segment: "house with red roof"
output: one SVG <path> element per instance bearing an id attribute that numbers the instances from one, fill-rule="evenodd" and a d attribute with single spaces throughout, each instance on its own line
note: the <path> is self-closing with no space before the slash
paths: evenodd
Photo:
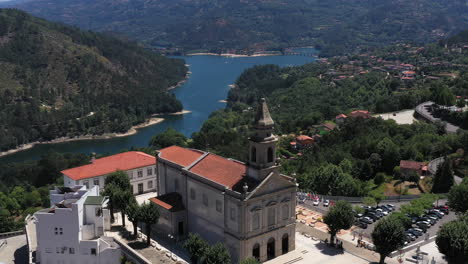
<path id="1" fill-rule="evenodd" d="M 350 117 L 357 118 L 361 118 L 368 119 L 372 117 L 370 114 L 370 112 L 366 110 L 354 110 L 356 111 L 352 111 L 348 116 Z"/>
<path id="2" fill-rule="evenodd" d="M 249 156 L 247 163 L 224 157 L 208 152 L 175 146 L 168 147 L 160 150 L 157 156 L 158 188 L 158 196 L 150 198 L 149 202 L 156 204 L 161 215 L 159 221 L 153 228 L 159 232 L 170 234 L 177 239 L 183 239 L 189 233 L 197 233 L 210 243 L 221 243 L 226 245 L 230 252 L 233 264 L 247 258 L 255 258 L 262 262 L 269 260 L 293 250 L 295 246 L 295 223 L 296 183 L 294 178 L 280 174 L 276 158 L 276 144 L 278 139 L 273 133 L 274 124 L 264 98 L 259 103 L 248 150 Z"/>
<path id="3" fill-rule="evenodd" d="M 101 189 L 105 188 L 104 184 L 106 176 L 117 171 L 123 171 L 128 175 L 132 188 L 134 194 L 140 194 L 153 191 L 156 191 L 156 157 L 139 151 L 130 151 L 97 159 L 93 158 L 90 164 L 68 169 L 61 171 L 64 179 L 64 185 L 67 187 L 73 187 L 79 185 L 84 185 L 88 189 L 98 185 Z"/>
<path id="4" fill-rule="evenodd" d="M 340 125 L 344 123 L 347 117 L 345 114 L 339 114 L 341 115 L 337 115 L 335 118 L 335 123 L 338 125 Z"/>
<path id="5" fill-rule="evenodd" d="M 295 142 L 293 142 L 296 149 L 303 149 L 311 147 L 315 142 L 315 141 L 313 138 L 306 135 L 300 135 L 295 138 Z"/>
<path id="6" fill-rule="evenodd" d="M 423 162 L 411 161 L 405 160 L 401 160 L 400 163 L 400 173 L 403 177 L 407 177 L 414 173 L 416 173 L 421 176 L 426 175 L 428 170 L 427 164 Z"/>

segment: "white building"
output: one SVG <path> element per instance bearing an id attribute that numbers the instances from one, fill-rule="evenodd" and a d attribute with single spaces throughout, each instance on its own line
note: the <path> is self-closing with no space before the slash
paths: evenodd
<path id="1" fill-rule="evenodd" d="M 108 197 L 99 196 L 99 187 L 94 187 L 89 190 L 84 186 L 77 186 L 72 188 L 66 187 L 60 187 L 50 191 L 51 208 L 40 210 L 34 214 L 36 227 L 36 238 L 37 242 L 36 263 L 51 264 L 112 264 L 119 263 L 121 252 L 120 247 L 110 238 L 104 236 L 104 230 L 110 230 L 110 214 L 107 208 Z"/>
<path id="2" fill-rule="evenodd" d="M 156 189 L 156 159 L 155 157 L 142 152 L 134 151 L 130 151 L 98 159 L 93 159 L 91 164 L 81 166 L 61 171 L 64 178 L 64 184 L 66 187 L 70 187 L 78 185 L 83 185 L 89 188 L 97 186 L 103 190 L 106 176 L 117 171 L 124 171 L 129 177 L 132 188 L 134 194 L 140 194 L 155 191 Z"/>
<path id="3" fill-rule="evenodd" d="M 159 206 L 161 215 L 158 224 L 153 227 L 155 231 L 170 233 L 179 239 L 184 237 L 190 232 L 197 233 L 211 243 L 222 242 L 230 251 L 232 260 L 234 264 L 248 257 L 253 257 L 263 262 L 295 249 L 295 225 L 296 183 L 293 178 L 280 174 L 276 162 L 276 147 L 277 137 L 272 133 L 274 124 L 264 99 L 261 100 L 257 113 L 253 134 L 250 140 L 249 152 L 250 156 L 247 164 L 206 152 L 174 146 L 160 150 L 157 157 L 158 181 L 158 196 L 149 200 Z"/>

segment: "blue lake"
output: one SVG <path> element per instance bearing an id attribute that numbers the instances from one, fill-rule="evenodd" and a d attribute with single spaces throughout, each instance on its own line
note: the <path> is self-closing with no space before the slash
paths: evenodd
<path id="1" fill-rule="evenodd" d="M 283 67 L 301 65 L 314 61 L 314 57 L 296 56 L 274 56 L 252 57 L 238 57 L 234 58 L 215 56 L 187 56 L 182 58 L 190 65 L 189 69 L 192 73 L 186 83 L 172 91 L 181 102 L 186 110 L 192 111 L 191 113 L 179 116 L 166 116 L 164 121 L 155 125 L 139 129 L 137 133 L 131 136 L 99 140 L 86 140 L 52 144 L 37 145 L 30 149 L 16 153 L 0 158 L 0 162 L 12 162 L 36 159 L 48 151 L 64 152 L 99 153 L 115 153 L 123 149 L 128 149 L 132 147 L 146 147 L 153 135 L 162 132 L 171 127 L 190 137 L 192 133 L 198 131 L 212 112 L 225 107 L 225 104 L 218 101 L 226 99 L 230 84 L 234 83 L 237 77 L 246 69 L 256 65 L 269 64 L 275 64 Z M 308 49 L 309 53 L 314 50 Z"/>

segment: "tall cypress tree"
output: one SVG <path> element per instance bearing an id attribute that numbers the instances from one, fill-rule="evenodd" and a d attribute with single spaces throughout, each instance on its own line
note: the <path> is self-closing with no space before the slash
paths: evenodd
<path id="1" fill-rule="evenodd" d="M 433 193 L 447 193 L 453 185 L 454 183 L 454 177 L 452 165 L 452 160 L 447 157 L 445 157 L 444 162 L 440 165 L 439 166 L 435 175 L 434 178 L 432 190 Z"/>

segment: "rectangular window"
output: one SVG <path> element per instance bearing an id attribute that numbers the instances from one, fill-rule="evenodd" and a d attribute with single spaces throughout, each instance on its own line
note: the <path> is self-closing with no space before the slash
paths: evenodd
<path id="1" fill-rule="evenodd" d="M 129 171 L 128 173 L 129 179 L 133 179 L 133 171 Z"/>
<path id="2" fill-rule="evenodd" d="M 137 173 L 138 177 L 139 178 L 143 177 L 143 170 L 140 169 L 140 171 L 139 169 Z"/>
<path id="3" fill-rule="evenodd" d="M 59 228 L 59 234 L 62 235 L 63 235 L 63 228 Z"/>
<path id="4" fill-rule="evenodd" d="M 147 168 L 147 173 L 148 177 L 150 174 L 151 176 L 153 171 L 152 168 Z"/>
<path id="5" fill-rule="evenodd" d="M 58 235 L 58 228 L 56 226 L 54 230 L 55 230 L 55 235 Z"/>
<path id="6" fill-rule="evenodd" d="M 260 223 L 260 218 L 258 213 L 255 213 L 252 218 L 252 229 L 255 230 L 259 229 Z"/>
<path id="7" fill-rule="evenodd" d="M 100 186 L 100 182 L 99 178 L 95 179 L 94 180 L 94 185 L 96 186 Z"/>
<path id="8" fill-rule="evenodd" d="M 203 198 L 202 196 L 203 204 L 206 206 L 208 206 L 208 198 L 206 194 L 204 192 L 203 194 Z"/>
<path id="9" fill-rule="evenodd" d="M 283 204 L 283 220 L 287 220 L 289 217 L 289 205 L 285 204 L 284 206 Z"/>
<path id="10" fill-rule="evenodd" d="M 60 247 L 56 247 L 56 253 L 59 254 L 60 252 Z"/>
<path id="11" fill-rule="evenodd" d="M 69 248 L 69 254 L 75 254 L 75 252 L 74 248 Z"/>
<path id="12" fill-rule="evenodd" d="M 196 198 L 196 194 L 195 189 L 191 188 L 190 191 L 190 196 L 191 200 L 195 200 Z"/>
<path id="13" fill-rule="evenodd" d="M 236 208 L 232 207 L 230 209 L 230 218 L 233 222 L 234 221 L 236 220 L 235 213 L 235 209 Z"/>
<path id="14" fill-rule="evenodd" d="M 153 181 L 148 181 L 148 189 L 152 189 L 153 187 Z"/>
<path id="15" fill-rule="evenodd" d="M 276 224 L 276 212 L 275 208 L 268 208 L 268 226 L 271 226 Z"/>
<path id="16" fill-rule="evenodd" d="M 96 255 L 96 248 L 91 248 L 91 255 Z"/>
<path id="17" fill-rule="evenodd" d="M 89 182 L 88 181 L 84 181 L 83 184 L 85 187 L 86 185 L 86 189 L 89 189 Z"/>
<path id="18" fill-rule="evenodd" d="M 220 212 L 221 214 L 222 210 L 222 205 L 221 201 L 217 200 L 216 201 L 216 211 Z"/>

